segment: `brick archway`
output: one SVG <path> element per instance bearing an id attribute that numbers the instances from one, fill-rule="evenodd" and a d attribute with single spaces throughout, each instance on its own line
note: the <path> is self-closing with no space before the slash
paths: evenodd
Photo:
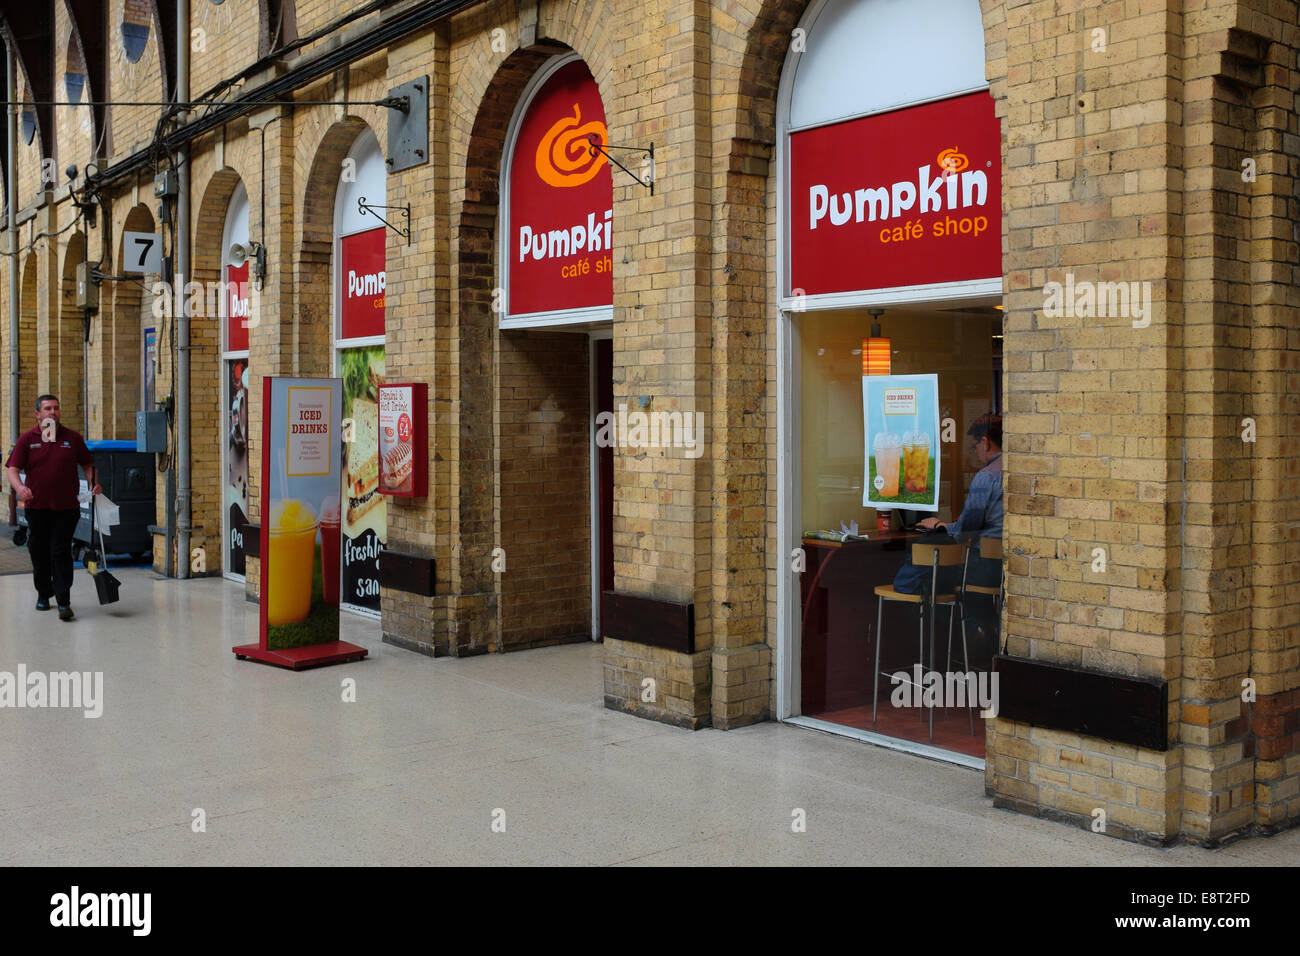
<path id="1" fill-rule="evenodd" d="M 75 306 L 76 282 L 76 268 L 84 259 L 86 243 L 84 234 L 78 231 L 73 233 L 64 250 L 55 333 L 50 340 L 50 392 L 60 398 L 63 424 L 87 436 L 88 419 L 84 391 L 85 366 L 83 348 L 84 339 L 83 312 Z"/>
<path id="2" fill-rule="evenodd" d="M 333 321 L 333 287 L 332 264 L 334 249 L 334 213 L 340 173 L 344 159 L 362 132 L 373 128 L 360 117 L 350 116 L 335 123 L 326 131 L 315 154 L 305 183 L 301 237 L 296 259 L 297 270 L 296 289 L 298 308 L 294 321 L 293 352 L 296 361 L 295 374 L 306 376 L 328 375 L 330 371 Z"/>
<path id="3" fill-rule="evenodd" d="M 101 287 L 104 292 L 111 290 L 111 305 L 99 325 L 102 341 L 99 346 L 100 367 L 95 369 L 95 375 L 100 378 L 100 418 L 104 437 L 125 439 L 133 436 L 135 429 L 134 413 L 140 405 L 142 361 L 141 354 L 143 329 L 152 322 L 152 305 L 154 297 L 146 292 L 157 279 L 158 275 L 140 275 L 138 281 L 120 280 Z M 121 233 L 128 231 L 150 233 L 154 231 L 154 218 L 147 207 L 141 204 L 128 211 Z M 108 271 L 123 272 L 126 248 L 120 236 L 112 259 L 116 266 Z"/>
<path id="4" fill-rule="evenodd" d="M 454 593 L 483 596 L 480 607 L 462 607 L 453 654 L 495 641 L 499 612 L 498 586 L 490 569 L 490 554 L 494 544 L 493 496 L 494 478 L 494 373 L 493 360 L 496 317 L 493 308 L 497 255 L 496 244 L 501 185 L 499 180 L 505 141 L 512 115 L 528 81 L 553 53 L 517 49 L 499 67 L 484 93 L 474 120 L 466 154 L 464 202 L 453 216 L 458 240 L 453 259 L 454 281 L 453 322 L 458 343 L 456 392 L 459 396 L 457 430 L 441 437 L 448 446 L 439 453 L 459 461 L 459 483 L 452 504 L 452 534 L 460 539 L 460 552 L 453 554 L 452 585 Z"/>
<path id="5" fill-rule="evenodd" d="M 202 314 L 191 316 L 190 343 L 202 346 L 191 353 L 191 474 L 192 478 L 191 515 L 194 536 L 203 540 L 192 540 L 192 546 L 202 546 L 207 554 L 207 573 L 219 573 L 225 569 L 226 549 L 223 545 L 222 530 L 226 480 L 222 470 L 222 445 L 229 437 L 228 417 L 221 401 L 223 333 L 219 298 L 225 291 L 206 296 Z M 199 202 L 191 266 L 193 278 L 205 289 L 222 289 L 223 229 L 230 201 L 242 179 L 238 172 L 228 166 L 213 172 Z M 257 301 L 254 307 L 265 307 Z"/>
<path id="6" fill-rule="evenodd" d="M 19 397 L 20 419 L 25 422 L 28 417 L 27 412 L 34 409 L 35 399 L 39 392 L 37 353 L 38 317 L 38 273 L 40 268 L 37 254 L 33 252 L 26 256 L 22 270 L 19 303 L 19 334 L 18 339 L 20 376 L 18 385 Z"/>

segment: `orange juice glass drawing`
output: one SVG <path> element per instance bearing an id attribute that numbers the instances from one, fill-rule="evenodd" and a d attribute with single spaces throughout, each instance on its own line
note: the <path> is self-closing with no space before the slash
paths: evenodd
<path id="1" fill-rule="evenodd" d="M 930 452 L 929 434 L 917 431 L 905 436 L 903 446 L 904 487 L 906 492 L 925 493 L 927 489 Z"/>
<path id="2" fill-rule="evenodd" d="M 877 483 L 877 491 L 879 498 L 895 498 L 899 492 L 899 480 L 900 460 L 902 447 L 900 438 L 896 433 L 883 432 L 876 434 L 873 444 Z"/>
<path id="3" fill-rule="evenodd" d="M 267 625 L 282 625 L 304 621 L 310 612 L 315 554 L 315 542 L 318 525 L 317 517 L 310 505 L 295 499 L 281 499 L 271 507 L 269 534 L 269 555 L 267 607 Z"/>

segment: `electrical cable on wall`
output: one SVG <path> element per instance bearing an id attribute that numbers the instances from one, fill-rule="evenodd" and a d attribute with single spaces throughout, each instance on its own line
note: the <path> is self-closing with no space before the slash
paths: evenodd
<path id="1" fill-rule="evenodd" d="M 11 251 L 4 251 L 3 254 L 11 257 L 15 257 L 22 253 L 30 253 L 33 249 L 36 242 L 43 238 L 52 237 L 56 237 L 75 227 L 83 218 L 80 209 L 72 221 L 66 226 L 54 232 L 43 232 L 33 237 L 25 247 Z"/>

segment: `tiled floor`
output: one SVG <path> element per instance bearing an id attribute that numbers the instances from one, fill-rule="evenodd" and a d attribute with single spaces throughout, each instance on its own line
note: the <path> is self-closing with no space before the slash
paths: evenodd
<path id="1" fill-rule="evenodd" d="M 868 705 L 829 712 L 808 715 L 825 721 L 863 730 L 871 731 L 902 740 L 925 744 L 983 759 L 985 755 L 985 727 L 977 708 L 969 718 L 965 709 L 934 708 L 933 741 L 930 737 L 929 713 L 926 709 L 908 708 L 894 708 L 889 705 L 888 690 L 882 688 L 876 719 L 872 721 L 872 707 Z"/>
<path id="2" fill-rule="evenodd" d="M 68 625 L 33 611 L 30 579 L 20 574 L 0 578 L 0 671 L 101 671 L 104 679 L 102 716 L 94 720 L 72 710 L 0 709 L 0 865 L 563 863 L 615 864 L 1186 865 L 1292 864 L 1300 854 L 1300 831 L 1247 840 L 1213 852 L 1190 846 L 1152 850 L 1073 827 L 993 809 L 978 772 L 788 725 L 769 722 L 730 732 L 687 732 L 603 708 L 601 647 L 584 644 L 459 660 L 427 658 L 380 643 L 375 623 L 347 616 L 344 637 L 372 648 L 368 661 L 296 673 L 235 659 L 229 648 L 245 639 L 245 621 L 255 613 L 239 586 L 218 580 L 167 581 L 144 569 L 123 569 L 122 603 L 101 608 L 83 571 L 72 594 L 80 619 Z M 791 832 L 795 809 L 806 811 L 806 833 Z M 343 700 L 343 679 L 355 679 L 355 703 Z"/>

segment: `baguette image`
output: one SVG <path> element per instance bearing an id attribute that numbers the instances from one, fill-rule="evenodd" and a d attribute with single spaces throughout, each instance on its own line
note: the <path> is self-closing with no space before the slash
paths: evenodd
<path id="1" fill-rule="evenodd" d="M 382 500 L 378 492 L 379 466 L 378 444 L 379 426 L 378 407 L 376 403 L 363 398 L 356 398 L 352 404 L 352 416 L 354 427 L 353 441 L 348 444 L 345 481 L 348 495 L 347 521 L 354 526 Z"/>
<path id="2" fill-rule="evenodd" d="M 383 478 L 385 486 L 389 489 L 396 489 L 402 487 L 410 478 L 413 472 L 414 462 L 412 445 L 409 441 L 398 443 L 387 451 L 384 456 Z"/>

